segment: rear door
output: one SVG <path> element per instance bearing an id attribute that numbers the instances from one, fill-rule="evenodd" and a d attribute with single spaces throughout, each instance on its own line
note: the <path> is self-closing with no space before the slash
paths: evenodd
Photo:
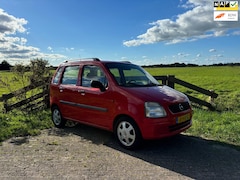
<path id="1" fill-rule="evenodd" d="M 62 113 L 63 117 L 67 118 L 68 119 L 75 119 L 78 114 L 78 110 L 75 104 L 75 100 L 76 94 L 78 94 L 77 84 L 79 83 L 79 71 L 80 67 L 79 65 L 76 65 L 72 66 L 68 66 L 64 68 L 63 74 L 58 87 L 60 109 Z"/>

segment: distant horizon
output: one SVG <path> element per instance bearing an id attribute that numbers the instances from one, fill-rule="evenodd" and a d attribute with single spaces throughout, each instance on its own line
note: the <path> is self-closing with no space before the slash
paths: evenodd
<path id="1" fill-rule="evenodd" d="M 174 62 L 176 63 L 166 64 L 159 64 L 145 65 L 141 65 L 139 66 L 146 67 L 150 67 L 148 68 L 157 67 L 165 68 L 170 67 L 193 67 L 210 66 L 240 66 L 240 62 L 238 63 L 224 63 L 208 64 L 201 64 L 203 65 L 198 64 L 186 63 L 182 63 Z M 50 64 L 47 66 L 57 68 L 58 66 L 59 65 L 54 65 Z M 0 64 L 0 70 L 2 70 L 4 69 L 1 69 L 2 63 L 1 61 Z M 10 67 L 13 67 L 18 64 L 13 65 L 11 64 L 10 63 Z M 23 65 L 27 67 L 30 64 L 27 64 Z M 128 62 L 132 63 L 131 61 Z M 60 62 L 59 66 L 61 64 Z M 122 62 L 124 61 L 119 61 Z M 62 63 L 64 63 L 63 61 Z"/>

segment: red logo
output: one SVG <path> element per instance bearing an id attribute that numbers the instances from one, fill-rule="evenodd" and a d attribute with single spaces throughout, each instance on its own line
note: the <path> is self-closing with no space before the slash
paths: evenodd
<path id="1" fill-rule="evenodd" d="M 222 18 L 225 14 L 226 13 L 222 13 L 218 15 L 214 18 L 217 19 Z"/>

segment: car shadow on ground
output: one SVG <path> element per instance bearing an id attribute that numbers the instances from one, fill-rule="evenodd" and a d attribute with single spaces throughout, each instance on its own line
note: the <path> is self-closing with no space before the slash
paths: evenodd
<path id="1" fill-rule="evenodd" d="M 227 144 L 223 144 L 218 142 L 190 136 L 182 134 L 174 137 L 161 140 L 144 142 L 141 148 L 133 151 L 127 150 L 120 146 L 115 139 L 112 133 L 83 125 L 79 125 L 70 128 L 66 128 L 58 135 L 63 136 L 70 133 L 77 135 L 93 143 L 98 145 L 102 144 L 109 147 L 145 161 L 152 164 L 181 174 L 194 179 L 240 179 L 240 152 L 238 146 L 231 146 Z"/>

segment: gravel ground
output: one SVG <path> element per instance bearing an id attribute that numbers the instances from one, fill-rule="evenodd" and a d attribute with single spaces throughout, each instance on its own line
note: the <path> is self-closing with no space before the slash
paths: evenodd
<path id="1" fill-rule="evenodd" d="M 240 179 L 240 151 L 233 147 L 219 144 L 215 142 L 198 138 L 188 136 L 183 134 L 173 138 L 156 141 L 146 141 L 141 149 L 134 151 L 129 151 L 124 149 L 119 146 L 111 133 L 83 125 L 63 129 L 58 129 L 54 128 L 42 131 L 41 135 L 32 137 L 12 138 L 4 142 L 0 148 L 0 180 L 23 179 L 105 179 L 194 179 Z"/>

